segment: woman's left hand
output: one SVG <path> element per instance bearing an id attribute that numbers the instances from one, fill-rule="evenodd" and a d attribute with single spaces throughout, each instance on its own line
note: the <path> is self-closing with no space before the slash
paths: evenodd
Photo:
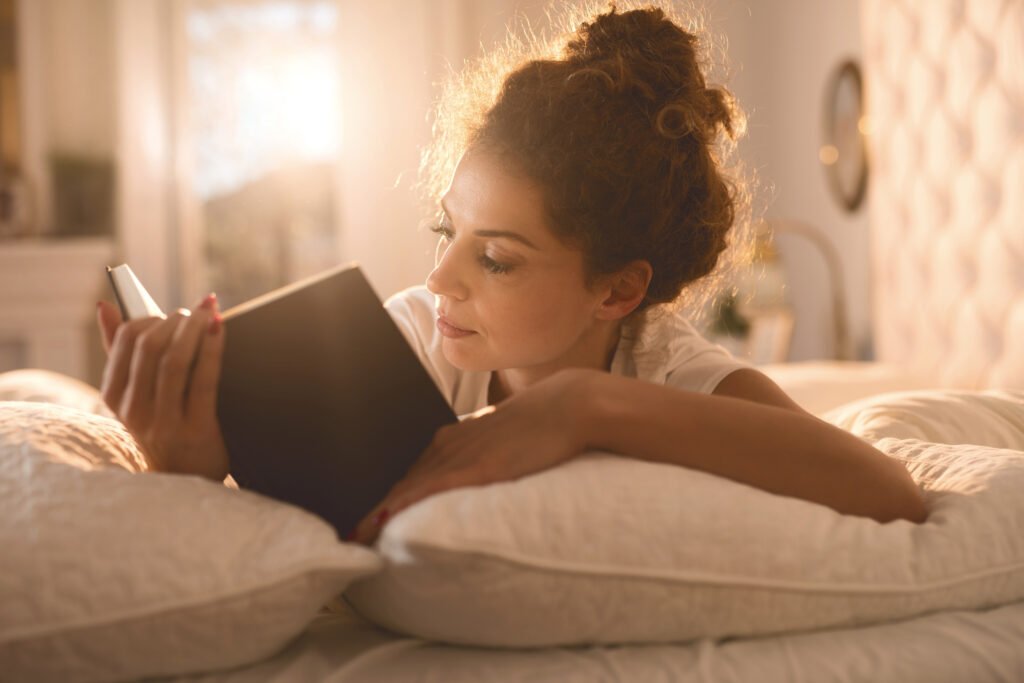
<path id="1" fill-rule="evenodd" d="M 406 475 L 356 527 L 347 540 L 373 545 L 386 521 L 426 497 L 454 488 L 483 485 L 515 479 L 553 467 L 580 454 L 586 446 L 577 416 L 585 392 L 584 385 L 589 371 L 572 369 L 558 372 L 495 406 L 488 406 L 458 423 L 439 428 L 430 444 Z"/>

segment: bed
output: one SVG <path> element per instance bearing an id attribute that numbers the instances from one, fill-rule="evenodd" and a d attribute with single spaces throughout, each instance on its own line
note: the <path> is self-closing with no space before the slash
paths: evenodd
<path id="1" fill-rule="evenodd" d="M 950 471 L 943 464 L 972 458 L 975 488 L 963 487 L 949 506 L 966 504 L 973 491 L 996 491 L 1002 483 L 1005 508 L 987 511 L 990 526 L 967 529 L 942 564 L 969 567 L 990 550 L 999 578 L 985 583 L 986 598 L 913 606 L 903 616 L 835 619 L 831 626 L 743 630 L 743 613 L 730 625 L 670 642 L 594 642 L 545 646 L 497 646 L 470 642 L 472 634 L 457 631 L 451 641 L 415 634 L 416 628 L 385 628 L 390 620 L 403 626 L 395 607 L 366 618 L 372 591 L 342 599 L 337 587 L 382 571 L 379 557 L 348 551 L 329 560 L 349 571 L 336 585 L 306 574 L 292 593 L 252 597 L 238 607 L 236 621 L 212 619 L 207 630 L 179 628 L 175 640 L 156 644 L 166 650 L 163 671 L 172 673 L 152 680 L 203 682 L 294 681 L 1024 681 L 1024 562 L 1014 539 L 1024 537 L 1024 515 L 1013 504 L 1013 488 L 1006 488 L 1010 466 L 1024 462 L 1024 6 L 1021 3 L 864 2 L 865 70 L 873 123 L 871 195 L 873 311 L 878 360 L 871 363 L 829 363 L 824 361 L 762 368 L 806 409 L 905 458 L 932 486 Z M 49 653 L 73 655 L 75 680 L 131 680 L 136 669 L 111 665 L 109 652 L 89 649 L 101 636 L 87 634 L 74 643 L 3 648 L 3 620 L 0 619 L 0 681 L 19 666 L 38 666 L 39 680 L 61 680 L 60 662 L 48 669 L 39 660 Z M 35 373 L 0 376 L 0 400 L 54 404 L 38 409 L 104 413 L 95 391 L 66 379 Z M 258 525 L 265 543 L 292 543 L 296 556 L 305 552 L 297 538 L 310 541 L 318 531 L 281 512 L 224 500 L 223 518 Z M 121 639 L 118 662 L 130 662 L 133 652 L 147 652 L 152 661 L 160 625 L 141 623 L 131 634 L 116 631 L 103 637 Z M 133 562 L 164 578 L 166 558 L 154 558 L 168 540 L 140 533 Z M 113 434 L 98 456 L 95 445 L 75 454 L 81 461 L 117 452 L 124 469 L 138 469 L 132 449 Z M 783 621 L 789 596 L 762 604 L 757 596 L 740 595 L 750 603 L 750 616 Z M 226 552 L 214 531 L 175 546 L 193 554 Z M 81 432 L 35 431 L 45 451 L 46 443 L 77 443 Z M 909 548 L 925 553 L 931 534 L 903 529 Z M 86 521 L 53 509 L 69 540 Z M 168 489 L 156 481 L 140 498 L 156 508 Z M 828 520 L 824 534 L 875 534 Z M 155 595 L 170 594 L 192 578 L 168 576 Z M 306 611 L 289 611 L 278 604 L 287 597 L 302 594 Z M 123 528 L 161 529 L 162 520 L 137 519 Z M 945 44 L 955 45 L 960 58 L 946 68 Z M 226 576 L 251 565 L 216 564 Z M 63 567 L 74 573 L 82 560 L 66 555 Z M 182 663 L 183 652 L 204 653 L 209 658 Z M 252 550 L 247 543 L 233 549 L 232 561 Z M 778 515 L 799 515 L 801 509 L 779 506 Z M 141 583 L 131 589 L 136 598 L 152 588 Z M 10 578 L 0 579 L 0 589 L 17 591 Z M 99 547 L 87 561 L 107 562 Z M 856 554 L 831 569 L 858 564 Z"/>

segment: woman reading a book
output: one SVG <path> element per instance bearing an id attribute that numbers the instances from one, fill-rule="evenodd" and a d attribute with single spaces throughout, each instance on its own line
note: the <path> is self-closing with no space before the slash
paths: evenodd
<path id="1" fill-rule="evenodd" d="M 669 306 L 713 276 L 730 243 L 749 235 L 749 200 L 738 175 L 729 175 L 724 159 L 744 124 L 729 92 L 706 84 L 698 39 L 656 8 L 620 12 L 613 8 L 580 24 L 558 53 L 517 55 L 515 49 L 490 55 L 449 86 L 438 108 L 437 139 L 424 156 L 425 185 L 439 207 L 437 264 L 425 285 L 394 295 L 385 305 L 458 414 L 472 416 L 439 431 L 417 463 L 349 537 L 370 544 L 389 518 L 430 495 L 453 488 L 511 480 L 556 466 L 590 449 L 689 467 L 883 522 L 900 518 L 921 522 L 927 516 L 920 492 L 904 467 L 860 439 L 807 413 L 762 373 L 700 337 L 688 320 Z M 229 471 L 229 457 L 217 426 L 215 399 L 224 336 L 212 294 L 195 311 L 122 324 L 113 307 L 100 305 L 99 316 L 109 354 L 103 385 L 104 400 L 139 441 L 153 470 L 198 473 L 220 482 Z M 486 84 L 497 75 L 503 76 L 495 99 Z"/>

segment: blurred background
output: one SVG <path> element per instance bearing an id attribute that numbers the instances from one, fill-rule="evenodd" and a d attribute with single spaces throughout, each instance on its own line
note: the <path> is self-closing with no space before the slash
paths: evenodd
<path id="1" fill-rule="evenodd" d="M 94 321 L 95 301 L 110 298 L 102 267 L 127 261 L 164 310 L 193 305 L 208 291 L 217 291 L 224 308 L 341 262 L 359 261 L 382 298 L 424 280 L 432 265 L 433 235 L 418 228 L 425 217 L 413 192 L 421 149 L 430 137 L 429 110 L 447 70 L 501 41 L 517 15 L 544 29 L 549 0 L 0 0 L 0 368 L 49 367 L 98 385 L 104 358 Z M 868 217 L 863 200 L 865 164 L 862 143 L 871 126 L 863 116 L 858 64 L 861 52 L 860 7 L 856 0 L 822 3 L 803 0 L 711 0 L 697 4 L 728 68 L 711 77 L 731 89 L 748 115 L 748 132 L 737 153 L 760 179 L 754 208 L 769 226 L 748 277 L 737 283 L 737 296 L 721 298 L 703 328 L 708 335 L 758 363 L 833 358 L 871 360 Z"/>

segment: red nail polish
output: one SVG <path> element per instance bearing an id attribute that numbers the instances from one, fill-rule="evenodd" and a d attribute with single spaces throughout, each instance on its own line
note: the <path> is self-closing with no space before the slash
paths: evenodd
<path id="1" fill-rule="evenodd" d="M 218 312 L 213 318 L 209 326 L 209 335 L 216 335 L 220 331 L 222 323 L 222 317 Z"/>
<path id="2" fill-rule="evenodd" d="M 212 292 L 205 297 L 200 306 L 201 308 L 208 309 L 212 308 L 213 305 L 216 300 L 216 294 Z"/>
<path id="3" fill-rule="evenodd" d="M 387 509 L 383 509 L 374 516 L 373 521 L 374 526 L 379 527 L 385 523 L 389 517 L 389 512 Z"/>

